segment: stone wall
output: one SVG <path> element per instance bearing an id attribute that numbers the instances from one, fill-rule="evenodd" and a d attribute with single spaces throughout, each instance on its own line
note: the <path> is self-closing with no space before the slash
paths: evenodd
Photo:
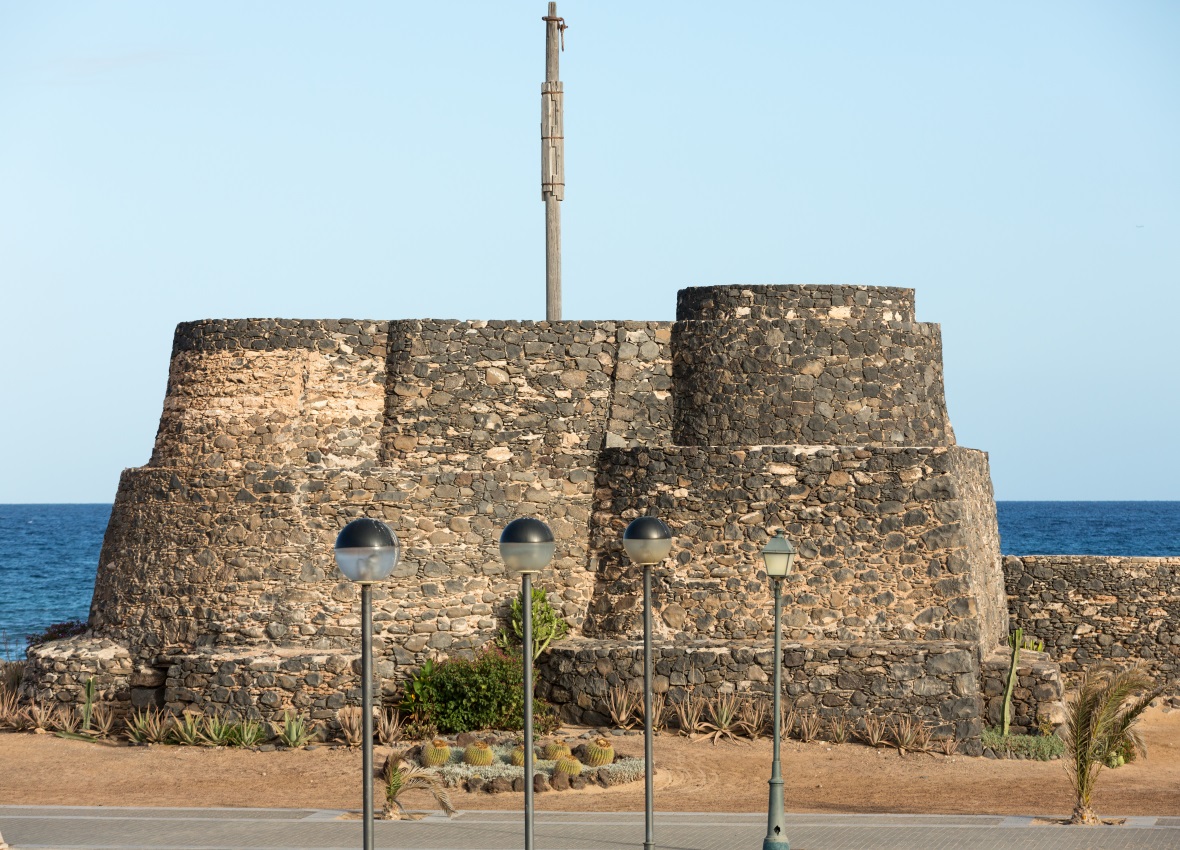
<path id="1" fill-rule="evenodd" d="M 1043 728 L 1055 729 L 1065 722 L 1065 688 L 1060 668 L 1050 653 L 1021 650 L 1017 666 L 1017 678 L 1013 689 L 1010 734 L 1035 734 Z M 1006 648 L 984 659 L 982 670 L 986 724 L 997 728 L 1002 725 L 1004 698 L 1011 662 L 1010 650 Z"/>
<path id="2" fill-rule="evenodd" d="M 180 706 L 237 705 L 271 715 L 289 705 L 325 712 L 354 692 L 350 657 L 360 635 L 359 591 L 336 571 L 331 549 L 339 528 L 360 515 L 387 521 L 403 542 L 403 563 L 374 591 L 374 648 L 378 664 L 404 671 L 429 658 L 472 651 L 495 636 L 498 615 L 520 589 L 497 556 L 498 533 L 514 517 L 533 514 L 549 523 L 559 544 L 552 565 L 536 579 L 579 637 L 625 646 L 638 635 L 640 573 L 624 561 L 619 538 L 627 521 L 646 512 L 665 518 L 676 536 L 673 558 L 655 575 L 659 630 L 667 646 L 767 641 L 771 622 L 770 595 L 757 551 L 779 526 L 800 545 L 798 568 L 787 588 L 787 636 L 807 644 L 819 680 L 843 644 L 884 645 L 885 670 L 970 648 L 976 663 L 1008 632 L 986 454 L 956 447 L 944 406 L 939 328 L 914 322 L 913 292 L 900 289 L 798 286 L 693 288 L 678 295 L 678 322 L 596 322 L 210 320 L 178 326 L 159 433 L 149 466 L 124 472 L 100 559 L 90 620 L 93 634 L 124 646 L 137 679 L 131 699 Z M 905 693 L 963 723 L 964 685 L 872 686 L 876 697 Z"/>
<path id="3" fill-rule="evenodd" d="M 978 509 L 981 482 L 989 481 L 985 454 L 964 448 L 751 448 L 647 447 L 605 453 L 595 498 L 592 549 L 597 555 L 596 584 L 585 633 L 600 637 L 636 635 L 640 627 L 641 572 L 625 558 L 619 540 L 630 517 L 654 512 L 668 523 L 675 535 L 672 559 L 653 574 L 653 599 L 659 632 L 670 639 L 760 640 L 773 632 L 771 596 L 758 553 L 774 529 L 782 528 L 800 549 L 797 564 L 784 589 L 785 635 L 793 640 L 971 640 L 989 648 L 1007 636 L 1003 593 L 999 578 L 998 547 L 977 544 L 995 532 L 995 516 Z"/>
<path id="4" fill-rule="evenodd" d="M 65 703 L 81 705 L 85 700 L 85 687 L 88 679 L 95 678 L 95 701 L 117 705 L 130 704 L 132 683 L 135 673 L 127 647 L 111 640 L 86 637 L 73 637 L 41 645 L 30 650 L 22 682 L 22 693 L 43 704 Z"/>
<path id="5" fill-rule="evenodd" d="M 894 642 L 789 642 L 783 644 L 783 675 L 785 706 L 816 711 L 829 718 L 843 713 L 854 722 L 870 713 L 888 720 L 901 714 L 923 718 L 932 725 L 936 737 L 956 736 L 967 754 L 981 753 L 982 707 L 979 664 L 974 643 L 902 641 Z M 608 693 L 616 686 L 642 693 L 642 645 L 587 640 L 564 642 L 552 646 L 540 662 L 538 694 L 554 705 L 567 720 L 590 725 L 609 725 Z M 661 642 L 653 645 L 653 692 L 666 693 L 669 703 L 679 703 L 690 690 L 708 698 L 720 691 L 773 695 L 773 644 L 765 642 L 723 642 L 696 641 L 686 644 Z"/>
<path id="6" fill-rule="evenodd" d="M 1141 661 L 1157 676 L 1176 685 L 1180 672 L 1180 558 L 1142 558 L 1099 556 L 1008 556 L 1003 561 L 1011 620 L 1027 633 L 1045 641 L 1046 649 L 1071 678 L 1096 662 L 1106 660 L 1122 663 Z"/>
<path id="7" fill-rule="evenodd" d="M 891 322 L 915 322 L 914 290 L 894 287 L 786 285 L 738 286 L 689 287 L 678 291 L 676 308 L 678 320 L 707 319 L 718 321 L 742 321 L 810 319 Z"/>
<path id="8" fill-rule="evenodd" d="M 712 288 L 705 294 L 680 298 L 672 337 L 673 369 L 676 392 L 673 442 L 683 445 L 875 445 L 940 446 L 954 443 L 944 402 L 941 339 L 938 326 L 912 321 L 912 293 L 907 304 L 891 290 L 875 291 L 873 296 L 851 287 L 839 288 L 820 305 L 789 288 Z M 850 301 L 852 306 L 827 306 L 839 301 Z M 857 295 L 864 295 L 865 306 L 856 305 Z"/>
<path id="9" fill-rule="evenodd" d="M 526 450 L 536 457 L 571 450 L 598 450 L 608 442 L 617 445 L 667 441 L 670 432 L 671 376 L 668 323 L 602 322 L 470 322 L 404 321 L 391 323 L 389 370 L 392 384 L 387 398 L 385 444 L 387 462 L 405 462 L 422 453 L 485 455 L 492 464 L 508 458 L 513 451 Z"/>
<path id="10" fill-rule="evenodd" d="M 365 514 L 388 522 L 404 544 L 403 562 L 375 599 L 378 647 L 403 663 L 419 663 L 431 654 L 470 650 L 494 636 L 497 612 L 519 588 L 506 575 L 496 549 L 501 527 L 524 512 L 542 514 L 558 536 L 559 552 L 543 578 L 555 605 L 577 629 L 585 616 L 593 586 L 588 550 L 591 502 L 602 444 L 631 445 L 642 439 L 667 439 L 670 429 L 670 365 L 668 323 L 578 322 L 554 323 L 408 321 L 392 322 L 202 321 L 179 326 L 156 452 L 149 467 L 124 472 L 102 551 L 90 620 L 97 633 L 126 640 L 138 664 L 150 664 L 165 647 L 273 646 L 321 651 L 354 645 L 359 629 L 358 590 L 339 578 L 330 554 L 336 533 L 348 520 Z"/>
<path id="11" fill-rule="evenodd" d="M 181 324 L 176 328 L 167 391 L 150 467 L 242 470 L 264 466 L 301 466 L 307 464 L 342 467 L 376 461 L 385 399 L 386 323 L 369 321 L 241 320 L 208 320 Z"/>
<path id="12" fill-rule="evenodd" d="M 289 710 L 320 722 L 333 719 L 339 709 L 347 705 L 360 705 L 362 700 L 358 653 L 338 650 L 310 653 L 275 650 L 264 652 L 244 651 L 181 653 L 166 658 L 162 703 L 172 712 L 194 710 L 209 714 L 233 712 L 240 716 L 280 721 Z M 379 701 L 391 699 L 397 692 L 396 665 L 390 660 L 376 662 L 374 676 Z"/>

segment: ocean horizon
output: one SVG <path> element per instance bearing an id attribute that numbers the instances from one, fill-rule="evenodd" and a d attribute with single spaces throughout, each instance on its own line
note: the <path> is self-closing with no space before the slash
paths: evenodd
<path id="1" fill-rule="evenodd" d="M 28 635 L 41 632 L 52 623 L 87 619 L 102 541 L 113 505 L 99 504 L 0 504 L 0 585 L 7 589 L 0 596 L 0 659 L 22 657 Z M 1180 501 L 998 501 L 996 507 L 1003 555 L 1094 555 L 1148 557 L 1180 556 Z"/>

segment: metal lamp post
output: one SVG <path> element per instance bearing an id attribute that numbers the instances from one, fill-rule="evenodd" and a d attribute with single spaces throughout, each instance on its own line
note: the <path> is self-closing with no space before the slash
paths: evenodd
<path id="1" fill-rule="evenodd" d="M 773 582 L 774 600 L 774 669 L 773 681 L 774 695 L 773 703 L 774 721 L 772 770 L 769 785 L 768 827 L 762 850 L 790 850 L 790 845 L 784 833 L 784 801 L 780 759 L 781 729 L 781 593 L 783 579 L 791 572 L 796 550 L 780 529 L 761 551 L 767 574 Z"/>
<path id="2" fill-rule="evenodd" d="M 372 584 L 388 577 L 400 559 L 400 542 L 390 528 L 382 522 L 367 517 L 351 521 L 338 535 L 334 550 L 337 565 L 343 575 L 361 586 L 362 612 L 362 666 L 363 778 L 363 850 L 370 850 L 374 847 L 373 774 L 372 605 Z"/>
<path id="3" fill-rule="evenodd" d="M 520 518 L 509 523 L 502 532 L 499 544 L 500 555 L 509 571 L 521 576 L 522 586 L 524 697 L 524 710 L 525 832 L 524 849 L 533 849 L 533 763 L 534 759 L 533 740 L 533 691 L 532 618 L 531 605 L 532 595 L 531 578 L 534 573 L 539 573 L 551 560 L 555 550 L 555 540 L 549 527 L 543 522 L 534 518 Z"/>
<path id="4" fill-rule="evenodd" d="M 651 632 L 651 567 L 663 561 L 669 554 L 671 547 L 671 532 L 665 523 L 654 517 L 642 517 L 630 522 L 623 535 L 624 548 L 633 562 L 643 567 L 644 585 L 643 627 L 644 631 L 644 727 L 645 749 L 645 833 L 644 850 L 653 850 L 653 769 L 652 716 L 653 706 Z"/>

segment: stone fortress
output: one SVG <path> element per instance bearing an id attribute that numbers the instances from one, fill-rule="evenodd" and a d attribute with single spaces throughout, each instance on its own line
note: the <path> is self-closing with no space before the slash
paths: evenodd
<path id="1" fill-rule="evenodd" d="M 1016 694 L 1014 726 L 1026 729 L 1060 712 L 1062 675 L 1101 657 L 1142 658 L 1161 675 L 1174 676 L 1180 652 L 1179 559 L 1002 558 L 986 453 L 956 445 L 944 402 L 940 328 L 915 321 L 913 290 L 849 286 L 725 286 L 684 289 L 678 294 L 676 322 L 595 322 L 209 320 L 178 325 L 158 437 L 148 466 L 124 471 L 101 555 L 87 635 L 32 649 L 26 684 L 41 698 L 77 701 L 85 678 L 95 675 L 105 698 L 127 705 L 230 710 L 277 719 L 289 707 L 323 718 L 358 698 L 359 591 L 336 571 L 331 548 L 339 528 L 362 514 L 387 521 L 404 544 L 403 561 L 374 594 L 376 671 L 386 697 L 426 658 L 477 650 L 496 635 L 499 615 L 520 589 L 498 558 L 497 537 L 508 520 L 530 514 L 548 522 L 559 544 L 552 565 L 537 578 L 573 632 L 541 658 L 539 692 L 571 721 L 602 723 L 610 687 L 641 685 L 641 574 L 622 553 L 621 532 L 636 515 L 659 515 L 675 532 L 672 555 L 653 575 L 657 688 L 675 702 L 689 689 L 770 692 L 773 599 L 757 553 L 779 527 L 801 551 L 784 591 L 784 678 L 789 703 L 830 713 L 916 713 L 978 753 L 981 728 L 998 714 L 1010 617 L 1047 642 L 1047 654 L 1026 653 Z"/>

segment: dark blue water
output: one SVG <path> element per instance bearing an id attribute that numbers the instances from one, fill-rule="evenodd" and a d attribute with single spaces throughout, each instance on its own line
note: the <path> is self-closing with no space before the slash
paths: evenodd
<path id="1" fill-rule="evenodd" d="M 110 505 L 0 505 L 0 659 L 22 656 L 27 634 L 43 631 L 50 623 L 87 618 L 102 539 L 111 509 Z M 998 502 L 997 506 L 1003 554 L 1082 554 L 1154 556 L 1180 556 L 1180 502 Z"/>
<path id="2" fill-rule="evenodd" d="M 1150 556 L 1180 556 L 1180 501 L 1097 502 L 1035 502 L 1001 501 L 997 505 L 1002 554 L 1018 555 L 1052 554 Z"/>
<path id="3" fill-rule="evenodd" d="M 0 659 L 23 656 L 27 634 L 44 630 L 50 623 L 87 618 L 102 541 L 111 510 L 111 505 L 22 505 L 0 504 Z"/>

